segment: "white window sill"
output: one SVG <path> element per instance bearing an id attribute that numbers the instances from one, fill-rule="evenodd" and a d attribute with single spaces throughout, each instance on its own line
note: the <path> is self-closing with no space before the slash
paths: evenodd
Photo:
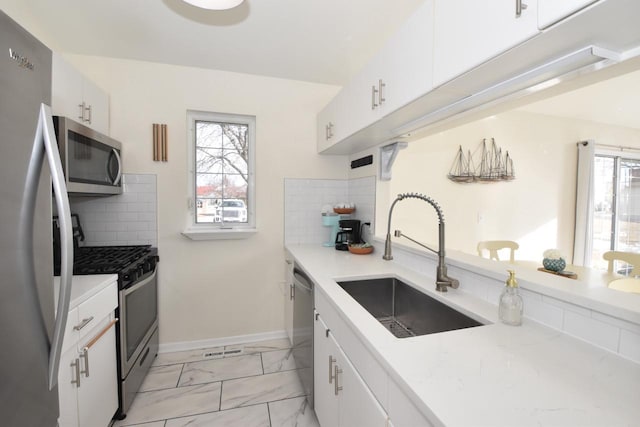
<path id="1" fill-rule="evenodd" d="M 189 228 L 180 233 L 183 235 L 194 241 L 212 240 L 225 240 L 246 239 L 257 233 L 257 228 L 241 228 L 231 229 L 209 228 Z"/>

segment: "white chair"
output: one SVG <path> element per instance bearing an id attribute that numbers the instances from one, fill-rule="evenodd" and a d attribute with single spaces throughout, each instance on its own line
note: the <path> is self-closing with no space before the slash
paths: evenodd
<path id="1" fill-rule="evenodd" d="M 627 252 L 617 251 L 610 251 L 603 254 L 603 258 L 609 262 L 608 267 L 608 272 L 613 275 L 614 271 L 614 267 L 615 261 L 622 261 L 632 266 L 632 270 L 626 275 L 632 277 L 640 276 L 640 254 L 638 253 Z"/>
<path id="2" fill-rule="evenodd" d="M 478 243 L 477 247 L 478 255 L 483 258 L 483 251 L 486 250 L 489 252 L 489 259 L 493 259 L 500 262 L 498 251 L 504 249 L 510 249 L 510 263 L 514 263 L 514 255 L 515 251 L 519 248 L 518 242 L 505 240 L 506 241 L 499 240 L 494 241 L 482 241 Z"/>
<path id="3" fill-rule="evenodd" d="M 636 293 L 640 294 L 640 279 L 634 278 L 625 278 L 623 279 L 619 279 L 611 281 L 608 286 L 611 290 L 612 289 L 628 292 Z"/>

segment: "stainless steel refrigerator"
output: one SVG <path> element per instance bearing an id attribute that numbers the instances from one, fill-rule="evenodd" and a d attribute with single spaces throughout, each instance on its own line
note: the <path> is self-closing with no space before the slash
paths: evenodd
<path id="1" fill-rule="evenodd" d="M 0 424 L 8 426 L 53 427 L 57 425 L 58 411 L 57 373 L 69 302 L 73 256 L 69 207 L 51 116 L 51 51 L 0 10 L 0 278 Z M 54 299 L 52 231 L 52 207 L 54 203 L 65 229 L 62 239 L 63 257 L 60 289 Z"/>

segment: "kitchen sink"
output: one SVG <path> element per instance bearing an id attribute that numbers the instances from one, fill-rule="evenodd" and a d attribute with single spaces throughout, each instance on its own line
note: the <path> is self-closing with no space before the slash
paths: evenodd
<path id="1" fill-rule="evenodd" d="M 404 338 L 480 326 L 484 325 L 408 285 L 395 277 L 386 277 L 382 278 L 345 281 L 336 282 L 389 331 L 398 338 Z"/>

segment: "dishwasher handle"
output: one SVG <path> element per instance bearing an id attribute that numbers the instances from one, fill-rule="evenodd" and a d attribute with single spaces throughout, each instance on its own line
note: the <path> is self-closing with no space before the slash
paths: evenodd
<path id="1" fill-rule="evenodd" d="M 293 271 L 294 277 L 294 285 L 310 293 L 314 292 L 313 291 L 313 287 L 312 282 L 308 276 L 300 269 L 295 266 Z"/>

